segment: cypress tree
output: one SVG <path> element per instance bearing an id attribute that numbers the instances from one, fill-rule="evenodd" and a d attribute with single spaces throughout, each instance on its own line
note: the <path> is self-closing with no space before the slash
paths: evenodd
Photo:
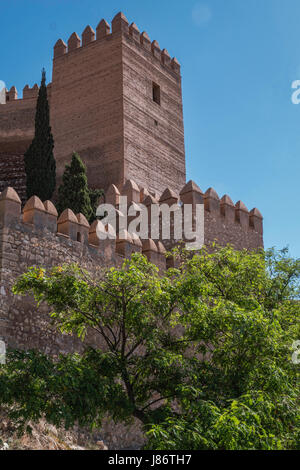
<path id="1" fill-rule="evenodd" d="M 91 203 L 86 173 L 86 168 L 81 159 L 78 153 L 74 152 L 72 156 L 71 164 L 66 166 L 63 176 L 62 183 L 59 188 L 58 201 L 57 207 L 59 213 L 63 212 L 67 208 L 71 209 L 75 214 L 81 213 L 90 221 L 93 216 L 93 209 Z"/>
<path id="2" fill-rule="evenodd" d="M 56 185 L 56 166 L 55 159 L 53 154 L 54 142 L 53 136 L 51 132 L 46 82 L 46 72 L 43 68 L 41 84 L 37 101 L 35 120 L 35 136 L 30 146 L 24 155 L 26 178 L 27 197 L 29 198 L 34 195 L 38 196 L 43 201 L 51 199 Z"/>
<path id="3" fill-rule="evenodd" d="M 97 218 L 96 215 L 97 209 L 100 203 L 100 201 L 104 196 L 104 191 L 100 189 L 90 189 L 89 187 L 89 194 L 93 213 L 90 219 L 89 220 L 90 223 L 93 223 L 96 219 Z"/>

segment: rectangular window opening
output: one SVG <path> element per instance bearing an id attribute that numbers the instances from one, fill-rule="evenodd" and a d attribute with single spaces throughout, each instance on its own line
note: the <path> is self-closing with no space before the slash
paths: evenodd
<path id="1" fill-rule="evenodd" d="M 161 93 L 160 86 L 155 83 L 153 83 L 153 101 L 159 105 L 161 104 Z"/>

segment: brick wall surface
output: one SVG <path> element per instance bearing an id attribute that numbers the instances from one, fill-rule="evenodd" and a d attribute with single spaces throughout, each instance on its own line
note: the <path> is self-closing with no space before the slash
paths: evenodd
<path id="1" fill-rule="evenodd" d="M 34 123 L 36 104 L 36 98 L 31 98 L 27 99 L 23 99 L 7 102 L 9 103 L 0 105 L 0 153 L 17 153 L 21 154 L 25 152 L 29 146 L 34 135 Z"/>
<path id="2" fill-rule="evenodd" d="M 26 197 L 26 178 L 24 164 L 24 158 L 22 154 L 6 154 L 0 153 L 0 192 L 2 192 L 5 188 L 9 186 L 14 188 L 18 193 L 22 201 L 25 201 Z"/>

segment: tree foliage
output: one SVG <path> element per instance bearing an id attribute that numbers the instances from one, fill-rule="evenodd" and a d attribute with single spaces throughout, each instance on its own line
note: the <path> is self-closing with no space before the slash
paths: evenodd
<path id="1" fill-rule="evenodd" d="M 88 184 L 85 165 L 82 161 L 80 155 L 76 152 L 73 153 L 70 165 L 67 164 L 64 171 L 62 183 L 59 188 L 58 199 L 58 212 L 61 213 L 66 209 L 71 209 L 75 214 L 82 213 L 91 224 L 94 221 L 99 199 L 103 194 L 103 190 L 93 190 L 88 187 Z"/>
<path id="2" fill-rule="evenodd" d="M 36 194 L 42 201 L 51 199 L 56 186 L 56 164 L 53 152 L 54 146 L 53 136 L 51 132 L 46 82 L 46 72 L 43 68 L 41 84 L 37 101 L 35 120 L 35 135 L 31 144 L 24 156 L 26 179 L 26 183 L 27 199 Z"/>
<path id="3" fill-rule="evenodd" d="M 97 217 L 96 216 L 97 209 L 100 203 L 102 198 L 104 198 L 104 191 L 101 189 L 93 189 L 89 188 L 89 193 L 92 209 L 92 215 L 89 220 L 90 223 L 94 222 L 94 219 L 95 221 Z"/>
<path id="4" fill-rule="evenodd" d="M 29 419 L 36 420 L 43 416 L 51 423 L 68 427 L 76 423 L 100 426 L 102 417 L 108 412 L 115 421 L 129 423 L 134 417 L 141 421 L 148 438 L 147 447 L 153 449 L 297 449 L 300 442 L 299 403 L 299 366 L 292 363 L 292 343 L 300 337 L 299 277 L 300 262 L 289 258 L 287 251 L 261 253 L 237 252 L 228 246 L 210 254 L 204 250 L 193 257 L 182 252 L 180 268 L 171 269 L 163 275 L 140 254 L 135 254 L 120 267 L 106 270 L 97 281 L 77 266 L 63 266 L 50 269 L 32 268 L 17 281 L 13 292 L 24 295 L 32 292 L 38 304 L 45 302 L 52 308 L 52 320 L 60 331 L 84 338 L 91 328 L 98 336 L 99 344 L 93 349 L 87 348 L 84 354 L 63 356 L 53 359 L 38 352 L 13 352 L 0 374 L 0 403 L 11 406 L 14 419 L 24 425 Z"/>
<path id="5" fill-rule="evenodd" d="M 92 221 L 95 213 L 95 205 L 102 192 L 100 191 L 93 191 L 89 190 L 86 172 L 86 168 L 80 156 L 77 152 L 73 152 L 71 163 L 66 165 L 63 175 L 62 183 L 59 188 L 58 199 L 58 212 L 61 213 L 66 209 L 71 209 L 76 214 L 81 213 L 86 217 L 88 221 Z"/>

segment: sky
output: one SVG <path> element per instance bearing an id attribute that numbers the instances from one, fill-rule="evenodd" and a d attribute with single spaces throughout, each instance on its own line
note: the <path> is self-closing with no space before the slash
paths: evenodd
<path id="1" fill-rule="evenodd" d="M 110 23 L 116 13 L 123 11 L 130 23 L 135 22 L 141 31 L 146 30 L 152 40 L 156 39 L 162 48 L 167 48 L 172 57 L 176 56 L 182 66 L 187 174 L 187 180 L 193 179 L 204 192 L 212 186 L 220 197 L 228 193 L 234 202 L 242 200 L 248 208 L 258 207 L 264 216 L 265 246 L 280 248 L 288 246 L 293 257 L 300 257 L 299 177 L 300 173 L 300 105 L 292 104 L 292 83 L 300 78 L 300 0 L 208 0 L 204 1 L 184 0 L 153 0 L 146 2 L 135 0 L 111 0 L 107 2 L 96 0 L 0 0 L 0 78 L 8 88 L 15 84 L 20 94 L 27 83 L 31 86 L 40 80 L 42 66 L 46 67 L 48 80 L 51 81 L 53 46 L 59 37 L 66 42 L 74 30 L 80 35 L 89 23 L 94 29 L 103 17 Z"/>

